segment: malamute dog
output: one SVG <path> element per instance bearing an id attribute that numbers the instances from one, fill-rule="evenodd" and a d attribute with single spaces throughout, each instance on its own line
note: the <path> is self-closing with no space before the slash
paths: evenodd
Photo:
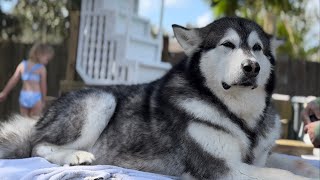
<path id="1" fill-rule="evenodd" d="M 119 85 L 84 89 L 68 93 L 56 100 L 35 125 L 29 123 L 25 119 L 18 117 L 1 125 L 0 140 L 0 158 L 18 158 L 34 156 L 40 156 L 53 163 L 74 165 L 87 164 L 107 164 L 192 179 L 303 179 L 302 176 L 315 177 L 319 176 L 317 169 L 304 163 L 279 159 L 277 155 L 269 154 L 274 142 L 279 137 L 280 121 L 270 104 L 270 98 L 274 88 L 275 78 L 274 72 L 275 60 L 274 55 L 277 42 L 273 37 L 265 33 L 260 26 L 250 20 L 226 17 L 218 20 L 202 28 L 189 29 L 173 24 L 174 34 L 187 55 L 187 59 L 171 69 L 165 76 L 151 83 L 131 86 Z"/>

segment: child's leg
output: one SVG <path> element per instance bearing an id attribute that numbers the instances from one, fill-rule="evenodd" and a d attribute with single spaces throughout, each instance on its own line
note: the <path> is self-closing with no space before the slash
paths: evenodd
<path id="1" fill-rule="evenodd" d="M 42 102 L 41 100 L 37 102 L 31 109 L 29 115 L 31 117 L 37 117 L 41 115 L 42 109 Z"/>
<path id="2" fill-rule="evenodd" d="M 29 109 L 26 108 L 22 106 L 20 106 L 20 113 L 23 117 L 24 116 L 28 117 L 29 115 Z"/>

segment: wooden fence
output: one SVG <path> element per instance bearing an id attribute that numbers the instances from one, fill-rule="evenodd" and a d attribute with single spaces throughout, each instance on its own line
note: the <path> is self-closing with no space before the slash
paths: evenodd
<path id="1" fill-rule="evenodd" d="M 9 79 L 14 72 L 16 67 L 23 59 L 27 58 L 29 50 L 32 45 L 28 44 L 21 44 L 9 42 L 4 43 L 0 43 L 0 91 L 2 90 Z M 47 67 L 48 77 L 47 76 L 48 82 L 48 96 L 58 96 L 59 92 L 59 84 L 61 79 L 62 81 L 65 77 L 67 60 L 67 43 L 62 44 L 54 46 L 55 53 L 54 57 Z M 8 97 L 5 102 L 0 103 L 0 118 L 3 118 L 13 112 L 18 112 L 19 108 L 18 101 L 19 94 L 21 86 L 21 81 L 13 90 Z"/>
<path id="2" fill-rule="evenodd" d="M 277 61 L 276 70 L 276 88 L 275 92 L 281 94 L 286 94 L 292 96 L 320 96 L 320 63 L 315 62 L 301 61 L 295 60 L 297 61 L 290 60 L 286 58 L 281 58 Z"/>
<path id="3" fill-rule="evenodd" d="M 277 61 L 276 71 L 277 79 L 276 93 L 285 94 L 292 96 L 307 96 L 311 95 L 316 96 L 320 96 L 320 63 L 301 61 L 294 61 L 283 58 Z M 31 45 L 12 43 L 0 43 L 0 91 L 1 91 L 14 71 L 17 65 L 20 63 L 22 59 L 26 58 Z M 59 94 L 60 86 L 60 80 L 66 80 L 66 72 L 68 53 L 71 54 L 68 50 L 68 42 L 60 45 L 54 46 L 55 52 L 55 56 L 54 58 L 47 67 L 48 73 L 48 95 L 57 97 Z M 19 107 L 18 102 L 18 98 L 21 85 L 20 83 L 10 94 L 5 102 L 0 103 L 0 119 L 5 117 L 12 112 L 17 112 Z M 73 68 L 75 64 L 71 64 L 67 72 L 75 71 Z M 77 76 L 72 76 L 75 81 Z M 75 59 L 74 55 L 71 59 Z"/>

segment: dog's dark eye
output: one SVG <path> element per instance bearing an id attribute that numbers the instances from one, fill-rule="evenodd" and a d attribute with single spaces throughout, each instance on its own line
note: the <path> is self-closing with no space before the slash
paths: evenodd
<path id="1" fill-rule="evenodd" d="M 252 49 L 254 50 L 252 51 L 258 51 L 262 50 L 262 48 L 259 44 L 255 44 Z"/>
<path id="2" fill-rule="evenodd" d="M 234 49 L 235 47 L 236 46 L 232 43 L 228 41 L 221 44 L 221 45 L 231 49 Z"/>

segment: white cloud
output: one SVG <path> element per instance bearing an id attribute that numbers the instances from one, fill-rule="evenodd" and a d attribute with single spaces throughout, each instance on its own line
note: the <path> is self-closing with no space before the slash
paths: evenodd
<path id="1" fill-rule="evenodd" d="M 165 7 L 180 7 L 186 3 L 185 1 L 181 0 L 164 0 L 164 3 Z"/>
<path id="2" fill-rule="evenodd" d="M 197 17 L 196 24 L 198 27 L 202 27 L 210 23 L 211 23 L 212 19 L 213 20 L 212 16 L 212 12 L 210 11 L 207 12 Z"/>

